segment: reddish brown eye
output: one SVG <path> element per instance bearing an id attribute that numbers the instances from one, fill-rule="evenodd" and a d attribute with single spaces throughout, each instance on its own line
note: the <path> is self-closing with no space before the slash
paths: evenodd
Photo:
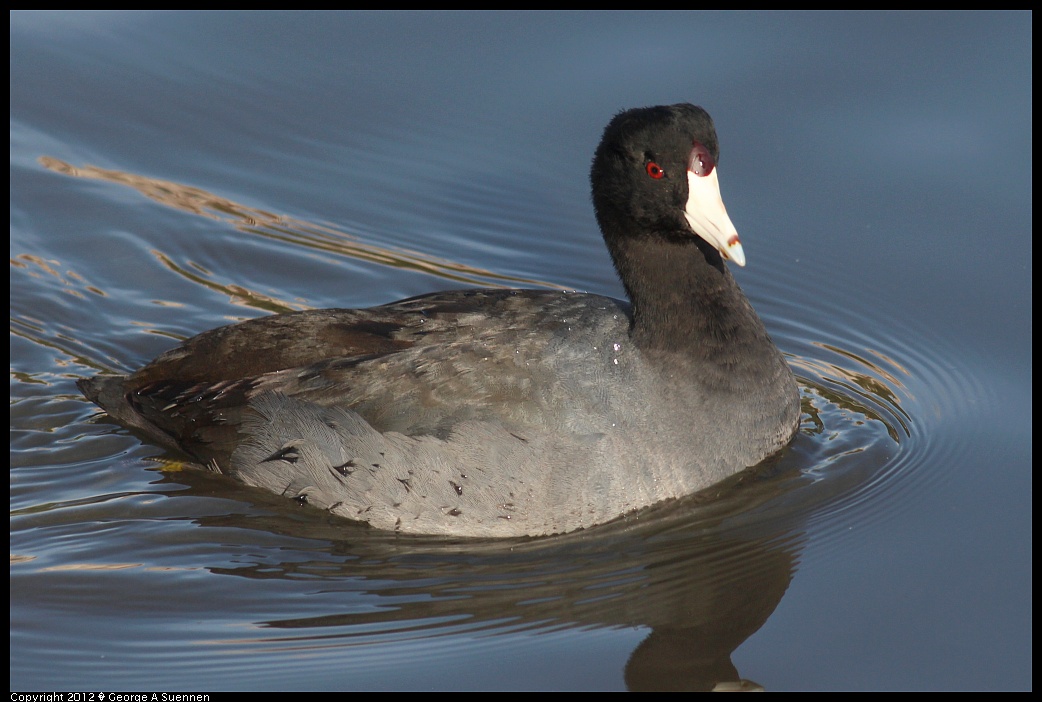
<path id="1" fill-rule="evenodd" d="M 715 167 L 715 161 L 713 157 L 705 146 L 698 142 L 694 142 L 689 161 L 688 170 L 696 175 L 703 177 L 710 175 Z"/>
<path id="2" fill-rule="evenodd" d="M 664 177 L 665 171 L 659 167 L 657 163 L 653 162 L 648 162 L 646 165 L 646 171 L 649 176 L 654 179 L 660 179 Z"/>

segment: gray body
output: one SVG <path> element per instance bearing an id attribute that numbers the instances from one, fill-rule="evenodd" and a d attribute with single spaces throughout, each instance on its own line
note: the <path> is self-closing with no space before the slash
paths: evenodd
<path id="1" fill-rule="evenodd" d="M 531 290 L 471 290 L 439 293 L 363 310 L 319 310 L 271 316 L 205 332 L 129 376 L 100 376 L 80 382 L 84 393 L 120 422 L 158 444 L 241 481 L 375 527 L 412 533 L 489 537 L 548 535 L 591 526 L 658 502 L 694 493 L 765 459 L 788 443 L 799 422 L 799 397 L 792 373 L 715 249 L 695 235 L 671 205 L 686 202 L 685 183 L 642 182 L 652 170 L 627 163 L 651 153 L 646 134 L 611 135 L 611 124 L 594 165 L 594 198 L 601 226 L 633 305 L 595 295 Z M 664 142 L 658 161 L 675 172 L 667 147 L 689 153 L 693 128 L 700 144 L 710 140 L 688 124 L 691 106 L 674 106 L 666 116 L 680 136 L 652 134 Z"/>

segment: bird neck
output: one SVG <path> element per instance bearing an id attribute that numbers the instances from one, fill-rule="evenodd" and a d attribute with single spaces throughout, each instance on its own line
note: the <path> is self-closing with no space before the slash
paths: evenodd
<path id="1" fill-rule="evenodd" d="M 687 234 L 669 238 L 656 236 L 618 237 L 609 243 L 614 262 L 633 305 L 631 336 L 635 345 L 645 351 L 681 354 L 698 362 L 724 366 L 732 372 L 740 372 L 745 366 L 751 373 L 766 360 L 776 358 L 777 353 L 762 324 L 716 250 L 700 239 Z"/>

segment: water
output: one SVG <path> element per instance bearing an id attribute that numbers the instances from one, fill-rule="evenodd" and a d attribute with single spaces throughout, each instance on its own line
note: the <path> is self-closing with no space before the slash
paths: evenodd
<path id="1" fill-rule="evenodd" d="M 16 13 L 11 16 L 11 689 L 590 689 L 707 687 L 722 681 L 767 689 L 1027 689 L 1031 687 L 1031 14 L 375 14 Z M 155 458 L 163 454 L 103 420 L 75 389 L 74 380 L 103 370 L 130 371 L 187 336 L 228 322 L 292 308 L 371 305 L 433 290 L 479 285 L 556 286 L 622 296 L 588 204 L 587 166 L 604 124 L 619 108 L 681 101 L 704 105 L 718 123 L 723 193 L 750 260 L 736 275 L 800 377 L 805 411 L 801 434 L 781 458 L 708 500 L 689 500 L 560 539 L 478 543 L 396 538 L 360 528 Z"/>

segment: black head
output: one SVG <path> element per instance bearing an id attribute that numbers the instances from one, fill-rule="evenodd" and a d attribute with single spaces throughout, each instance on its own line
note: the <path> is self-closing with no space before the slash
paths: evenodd
<path id="1" fill-rule="evenodd" d="M 627 110 L 615 116 L 606 128 L 595 154 L 591 171 L 593 201 L 597 217 L 610 249 L 617 237 L 657 237 L 689 241 L 694 234 L 705 240 L 724 257 L 744 265 L 744 256 L 735 230 L 720 199 L 716 168 L 719 157 L 719 145 L 711 116 L 701 108 L 688 103 Z"/>

